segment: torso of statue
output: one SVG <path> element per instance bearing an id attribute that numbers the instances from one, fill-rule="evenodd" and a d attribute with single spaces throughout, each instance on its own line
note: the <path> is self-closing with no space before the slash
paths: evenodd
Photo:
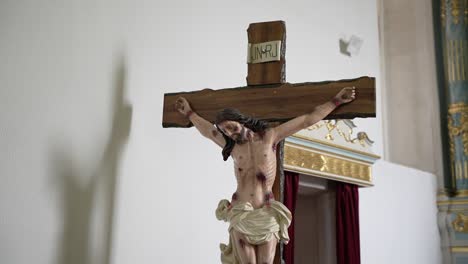
<path id="1" fill-rule="evenodd" d="M 264 206 L 268 206 L 270 201 L 274 199 L 272 189 L 275 179 L 277 169 L 276 154 L 276 150 L 277 142 L 274 142 L 273 134 L 271 129 L 267 129 L 262 136 L 256 135 L 253 139 L 241 144 L 236 144 L 231 153 L 234 163 L 235 174 L 237 181 L 237 188 L 232 197 L 231 202 L 232 206 L 239 202 L 250 202 L 254 208 L 259 208 Z"/>

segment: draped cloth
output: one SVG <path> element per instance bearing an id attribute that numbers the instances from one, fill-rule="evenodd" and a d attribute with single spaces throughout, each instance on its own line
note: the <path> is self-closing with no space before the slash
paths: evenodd
<path id="1" fill-rule="evenodd" d="M 222 220 L 230 223 L 229 228 L 229 244 L 220 244 L 221 254 L 221 260 L 223 264 L 239 264 L 239 257 L 235 248 L 236 244 L 232 237 L 232 231 L 234 230 L 243 234 L 249 244 L 255 245 L 259 245 L 269 241 L 274 238 L 281 242 L 288 243 L 289 239 L 288 232 L 288 228 L 292 219 L 291 212 L 281 203 L 277 201 L 270 201 L 270 205 L 256 209 L 248 202 L 238 203 L 234 205 L 229 209 L 230 202 L 225 199 L 220 201 L 216 210 L 216 216 L 218 220 Z"/>
<path id="2" fill-rule="evenodd" d="M 336 249 L 337 253 L 337 264 L 360 264 L 360 242 L 359 219 L 359 197 L 358 186 L 346 183 L 340 183 L 337 183 L 336 196 L 336 239 L 337 245 Z"/>
<path id="3" fill-rule="evenodd" d="M 289 243 L 284 247 L 283 257 L 286 264 L 294 264 L 294 252 L 295 230 L 295 210 L 297 198 L 299 183 L 299 174 L 295 172 L 288 171 L 284 171 L 285 186 L 284 191 L 285 189 L 284 196 L 284 203 L 287 208 L 291 211 L 293 219 L 291 224 L 289 227 L 288 231 L 290 239 Z"/>

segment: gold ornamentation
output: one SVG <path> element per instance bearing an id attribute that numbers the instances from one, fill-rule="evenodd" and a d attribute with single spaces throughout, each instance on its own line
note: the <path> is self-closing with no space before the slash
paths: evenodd
<path id="1" fill-rule="evenodd" d="M 344 119 L 342 120 L 325 120 L 316 124 L 306 129 L 309 130 L 317 130 L 324 126 L 327 128 L 328 132 L 325 136 L 325 140 L 334 141 L 334 136 L 333 138 L 332 132 L 335 130 L 346 142 L 355 144 L 358 143 L 363 147 L 366 147 L 366 144 L 370 146 L 375 142 L 370 140 L 368 136 L 365 132 L 359 132 L 355 138 L 352 138 L 353 128 L 356 127 L 351 120 Z M 343 122 L 349 129 L 348 131 L 344 131 L 338 126 L 339 122 Z"/>
<path id="2" fill-rule="evenodd" d="M 465 25 L 468 25 L 468 0 L 465 0 L 464 9 L 464 15 Z"/>
<path id="3" fill-rule="evenodd" d="M 451 163 L 453 163 L 455 158 L 455 150 L 453 140 L 454 142 L 454 137 L 458 131 L 456 127 L 454 127 L 453 122 L 451 115 L 448 115 L 448 131 L 449 139 L 450 153 L 450 157 Z"/>
<path id="4" fill-rule="evenodd" d="M 468 156 L 468 107 L 463 101 L 462 103 L 450 104 L 448 111 L 448 129 L 449 141 L 450 153 L 451 169 L 452 173 L 457 179 L 468 178 L 468 160 L 456 160 L 455 145 L 455 141 L 457 137 L 461 136 L 462 141 L 464 150 L 464 156 Z M 459 123 L 460 124 L 456 125 L 455 124 L 454 116 L 460 114 Z"/>
<path id="5" fill-rule="evenodd" d="M 375 142 L 371 140 L 370 140 L 366 132 L 358 132 L 357 134 L 357 138 L 352 141 L 358 140 L 360 144 L 361 144 L 364 148 L 367 143 L 367 145 L 371 145 Z"/>
<path id="6" fill-rule="evenodd" d="M 307 128 L 307 130 L 316 130 L 320 128 L 325 125 L 325 122 L 319 122 Z"/>
<path id="7" fill-rule="evenodd" d="M 468 233 L 468 217 L 461 213 L 459 213 L 458 212 L 457 217 L 452 223 L 452 225 L 455 231 L 459 232 Z"/>
<path id="8" fill-rule="evenodd" d="M 444 47 L 444 55 L 445 53 L 444 65 L 446 65 L 447 70 L 446 75 L 448 82 L 463 81 L 467 80 L 466 65 L 467 50 L 468 42 L 462 39 L 453 39 L 451 40 L 446 40 Z"/>
<path id="9" fill-rule="evenodd" d="M 446 10 L 445 1 L 443 0 L 441 2 L 440 0 L 441 7 L 440 5 L 441 15 L 440 13 L 442 27 L 446 26 L 445 25 L 446 17 Z"/>
<path id="10" fill-rule="evenodd" d="M 361 185 L 367 186 L 371 185 L 371 169 L 370 165 L 347 159 L 333 156 L 318 152 L 306 147 L 297 145 L 287 142 L 284 148 L 284 162 L 285 168 L 307 174 L 311 174 L 316 176 L 343 181 L 352 182 Z"/>
<path id="11" fill-rule="evenodd" d="M 457 136 L 461 134 L 464 148 L 464 155 L 467 156 L 468 154 L 468 106 L 467 104 L 463 102 L 463 103 L 454 104 L 450 105 L 449 109 L 448 110 L 449 114 L 453 114 L 460 113 L 460 122 L 459 126 L 455 127 L 452 122 L 452 132 L 454 132 L 453 136 Z M 451 128 L 449 126 L 449 132 Z"/>
<path id="12" fill-rule="evenodd" d="M 457 25 L 459 23 L 460 7 L 460 1 L 458 0 L 452 0 L 451 3 L 451 12 L 453 23 Z"/>
<path id="13" fill-rule="evenodd" d="M 465 102 L 462 102 L 458 103 L 454 103 L 449 105 L 448 112 L 450 114 L 463 113 L 467 114 L 468 112 L 468 106 Z"/>

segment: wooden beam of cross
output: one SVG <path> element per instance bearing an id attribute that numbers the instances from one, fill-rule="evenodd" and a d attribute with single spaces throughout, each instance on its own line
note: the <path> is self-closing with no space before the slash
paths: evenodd
<path id="1" fill-rule="evenodd" d="M 265 121 L 282 123 L 303 114 L 309 113 L 317 106 L 331 99 L 343 88 L 347 86 L 356 86 L 356 99 L 350 103 L 341 106 L 331 113 L 324 119 L 351 119 L 357 117 L 375 117 L 375 79 L 371 77 L 363 77 L 347 80 L 301 83 L 295 84 L 285 83 L 285 50 L 286 42 L 285 23 L 280 21 L 249 24 L 248 35 L 250 51 L 248 68 L 247 87 L 228 88 L 216 90 L 207 89 L 196 91 L 176 93 L 166 93 L 164 97 L 163 118 L 162 127 L 191 127 L 192 125 L 189 120 L 181 115 L 174 107 L 177 98 L 183 96 L 190 102 L 192 109 L 205 119 L 213 123 L 217 112 L 228 107 L 237 109 L 243 113 Z"/>
<path id="2" fill-rule="evenodd" d="M 241 112 L 259 119 L 271 122 L 284 122 L 303 114 L 310 113 L 315 107 L 331 99 L 344 87 L 351 86 L 356 86 L 356 99 L 350 103 L 341 106 L 331 113 L 324 119 L 351 119 L 357 117 L 375 117 L 375 79 L 368 77 L 362 77 L 358 79 L 294 84 L 286 83 L 278 85 L 261 85 L 215 90 L 207 89 L 193 92 L 165 93 L 164 104 L 163 127 L 188 127 L 192 126 L 190 121 L 175 110 L 174 106 L 177 98 L 184 97 L 189 101 L 193 110 L 199 115 L 210 122 L 214 123 L 217 112 L 228 107 L 237 109 Z"/>

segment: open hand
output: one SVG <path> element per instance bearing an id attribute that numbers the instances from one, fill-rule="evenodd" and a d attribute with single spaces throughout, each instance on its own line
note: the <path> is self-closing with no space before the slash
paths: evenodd
<path id="1" fill-rule="evenodd" d="M 352 87 L 346 87 L 341 90 L 335 97 L 335 99 L 339 101 L 340 104 L 348 103 L 354 100 L 355 98 L 355 88 L 354 86 Z"/>
<path id="2" fill-rule="evenodd" d="M 188 113 L 192 111 L 192 110 L 188 101 L 183 97 L 179 97 L 176 101 L 175 106 L 174 104 L 175 109 L 185 116 L 187 116 Z"/>

